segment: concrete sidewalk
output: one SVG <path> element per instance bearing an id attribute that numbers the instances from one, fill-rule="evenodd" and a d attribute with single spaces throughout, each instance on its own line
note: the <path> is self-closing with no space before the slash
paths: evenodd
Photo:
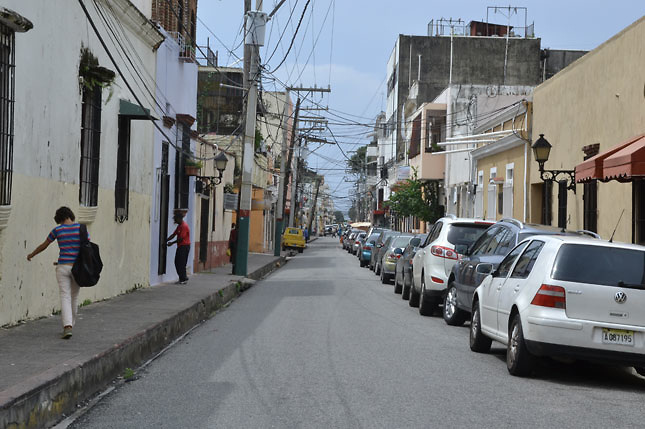
<path id="1" fill-rule="evenodd" d="M 264 276 L 285 263 L 286 258 L 265 254 L 249 254 L 247 279 L 231 275 L 231 264 L 203 273 L 194 274 L 186 285 L 166 284 L 143 289 L 80 308 L 73 336 L 70 340 L 60 340 L 61 326 L 60 315 L 33 321 L 8 329 L 0 329 L 0 428 L 47 427 L 76 410 L 76 405 L 100 391 L 128 368 L 135 368 L 201 321 L 207 319 L 218 309 L 236 297 L 256 280 Z"/>

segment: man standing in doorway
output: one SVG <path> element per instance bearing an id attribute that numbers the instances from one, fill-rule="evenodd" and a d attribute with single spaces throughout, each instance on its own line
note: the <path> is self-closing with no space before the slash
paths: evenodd
<path id="1" fill-rule="evenodd" d="M 186 222 L 183 219 L 183 214 L 177 210 L 173 217 L 174 222 L 178 225 L 174 232 L 167 238 L 167 246 L 169 247 L 176 243 L 178 247 L 177 248 L 174 261 L 176 270 L 179 277 L 178 284 L 186 284 L 188 281 L 186 270 L 190 248 L 190 229 Z M 176 235 L 177 241 L 171 242 L 171 241 Z"/>

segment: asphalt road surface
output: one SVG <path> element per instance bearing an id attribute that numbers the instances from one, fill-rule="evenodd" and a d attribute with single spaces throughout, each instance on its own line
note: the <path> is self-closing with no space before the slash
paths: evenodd
<path id="1" fill-rule="evenodd" d="M 570 364 L 544 360 L 531 378 L 515 378 L 506 373 L 505 348 L 494 342 L 491 354 L 475 354 L 468 348 L 468 324 L 461 328 L 448 327 L 440 317 L 422 317 L 393 291 L 393 285 L 383 285 L 369 269 L 359 267 L 358 260 L 341 249 L 336 238 L 320 238 L 276 272 L 259 283 L 140 372 L 137 380 L 121 385 L 71 426 L 77 428 L 381 428 L 472 427 L 610 428 L 643 427 L 645 423 L 645 380 L 628 368 L 613 368 L 582 363 Z"/>

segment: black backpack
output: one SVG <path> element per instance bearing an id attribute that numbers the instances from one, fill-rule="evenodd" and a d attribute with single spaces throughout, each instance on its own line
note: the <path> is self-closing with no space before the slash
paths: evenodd
<path id="1" fill-rule="evenodd" d="M 100 255 L 98 245 L 89 241 L 87 231 L 86 225 L 80 224 L 80 249 L 76 260 L 72 268 L 72 274 L 77 284 L 82 287 L 88 287 L 96 285 L 98 283 L 103 265 Z"/>

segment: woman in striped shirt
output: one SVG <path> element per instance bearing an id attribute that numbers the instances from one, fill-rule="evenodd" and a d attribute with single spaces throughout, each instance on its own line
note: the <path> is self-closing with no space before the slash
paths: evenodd
<path id="1" fill-rule="evenodd" d="M 30 261 L 35 256 L 44 250 L 54 241 L 58 241 L 60 251 L 56 269 L 56 276 L 59 286 L 61 302 L 61 310 L 63 325 L 63 330 L 62 339 L 69 339 L 72 335 L 72 328 L 75 323 L 77 313 L 79 288 L 73 276 L 71 271 L 80 249 L 80 225 L 75 222 L 75 216 L 71 209 L 67 207 L 61 207 L 55 212 L 54 220 L 58 224 L 49 234 L 44 242 L 42 243 L 31 253 L 26 257 Z"/>

